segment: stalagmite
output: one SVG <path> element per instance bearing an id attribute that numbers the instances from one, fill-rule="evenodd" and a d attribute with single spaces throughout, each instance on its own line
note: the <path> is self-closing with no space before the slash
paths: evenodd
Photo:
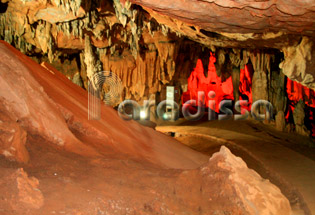
<path id="1" fill-rule="evenodd" d="M 275 117 L 276 129 L 278 129 L 280 131 L 285 131 L 286 122 L 285 121 L 285 116 L 283 111 L 279 111 Z"/>
<path id="2" fill-rule="evenodd" d="M 301 99 L 296 105 L 294 110 L 293 113 L 294 122 L 295 126 L 295 130 L 298 134 L 306 136 L 309 136 L 310 134 L 310 133 L 305 126 L 304 121 L 305 117 L 305 113 L 304 108 L 305 106 L 303 101 Z"/>

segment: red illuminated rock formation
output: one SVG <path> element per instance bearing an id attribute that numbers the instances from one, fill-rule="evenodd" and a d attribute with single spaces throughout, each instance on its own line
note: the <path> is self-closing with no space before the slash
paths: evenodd
<path id="1" fill-rule="evenodd" d="M 245 65 L 244 69 L 241 69 L 237 71 L 233 71 L 232 75 L 227 80 L 223 81 L 221 79 L 217 74 L 216 68 L 214 64 L 216 62 L 216 58 L 211 52 L 210 56 L 207 76 L 204 75 L 204 68 L 200 59 L 197 62 L 196 68 L 192 72 L 188 80 L 188 88 L 187 92 L 183 93 L 182 100 L 183 104 L 189 100 L 198 100 L 198 92 L 204 92 L 205 96 L 205 106 L 209 108 L 209 100 L 215 101 L 215 111 L 219 113 L 219 105 L 222 100 L 231 100 L 235 101 L 235 97 L 234 93 L 237 92 L 238 97 L 237 100 L 246 100 L 248 103 L 248 105 L 242 105 L 242 109 L 243 108 L 250 110 L 253 101 L 252 94 L 252 86 L 253 70 L 251 65 Z M 238 76 L 236 78 L 238 89 L 234 89 L 235 87 L 232 82 L 233 76 L 236 72 Z M 212 91 L 215 92 L 215 98 L 209 97 L 209 93 Z M 257 87 L 257 91 L 261 88 Z"/>
<path id="2" fill-rule="evenodd" d="M 245 65 L 245 68 L 240 70 L 240 78 L 239 85 L 240 101 L 241 99 L 246 100 L 248 100 L 248 110 L 250 110 L 251 105 L 253 101 L 252 96 L 252 82 L 253 70 L 251 65 Z"/>
<path id="3" fill-rule="evenodd" d="M 314 119 L 315 109 L 315 91 L 304 86 L 294 81 L 287 79 L 287 87 L 286 91 L 288 96 L 288 108 L 286 118 L 288 122 L 291 118 L 292 123 L 292 117 L 296 128 L 297 133 L 302 135 L 309 136 L 310 132 L 306 129 L 305 124 L 305 118 L 307 118 L 309 128 L 312 132 L 312 135 L 315 136 L 315 123 Z"/>
<path id="4" fill-rule="evenodd" d="M 204 92 L 205 98 L 204 105 L 209 108 L 209 100 L 215 100 L 215 111 L 219 113 L 219 105 L 222 100 L 234 100 L 233 94 L 233 90 L 232 77 L 229 77 L 226 81 L 222 81 L 220 77 L 218 77 L 214 64 L 216 60 L 215 56 L 211 53 L 210 55 L 208 68 L 207 77 L 205 77 L 204 72 L 204 68 L 200 59 L 197 62 L 196 68 L 192 72 L 188 80 L 188 91 L 184 93 L 182 98 L 183 104 L 189 100 L 194 100 L 198 101 L 198 92 Z M 212 91 L 216 93 L 214 98 L 209 97 L 209 93 Z"/>
<path id="5" fill-rule="evenodd" d="M 293 102 L 296 103 L 300 100 L 303 100 L 306 105 L 311 107 L 314 108 L 315 108 L 315 90 L 310 89 L 296 82 L 289 79 L 287 79 L 287 83 L 286 87 L 288 96 L 288 99 Z"/>

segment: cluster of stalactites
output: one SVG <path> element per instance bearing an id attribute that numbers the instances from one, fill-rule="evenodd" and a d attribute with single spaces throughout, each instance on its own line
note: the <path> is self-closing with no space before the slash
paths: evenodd
<path id="1" fill-rule="evenodd" d="M 82 0 L 51 0 L 52 4 L 58 7 L 59 8 L 63 9 L 66 13 L 73 13 L 76 17 L 78 10 L 79 12 L 80 5 L 81 7 Z"/>
<path id="2" fill-rule="evenodd" d="M 64 0 L 54 0 L 50 2 L 67 13 L 74 13 L 72 19 L 53 23 L 39 19 L 34 23 L 30 23 L 29 14 L 14 14 L 15 10 L 9 8 L 7 13 L 0 14 L 0 37 L 26 53 L 39 52 L 46 55 L 51 63 L 56 61 L 65 49 L 77 50 L 80 56 L 82 66 L 89 77 L 98 70 L 113 70 L 123 81 L 127 97 L 141 98 L 147 93 L 159 92 L 163 86 L 172 83 L 179 66 L 176 62 L 180 43 L 169 39 L 171 30 L 165 25 L 160 24 L 141 9 L 126 1 L 124 5 L 118 0 L 113 1 L 114 14 L 106 11 L 106 16 L 95 8 L 85 12 L 77 18 L 73 18 L 81 8 L 81 0 L 74 1 Z M 223 65 L 229 63 L 232 67 L 244 69 L 244 67 L 250 60 L 255 71 L 253 81 L 257 86 L 261 86 L 255 98 L 268 98 L 268 84 L 271 80 L 270 65 L 274 59 L 274 54 L 270 54 L 263 51 L 240 49 L 233 49 L 210 47 L 212 51 L 216 49 L 217 65 Z M 300 44 L 296 47 L 290 47 L 282 49 L 286 60 L 282 63 L 283 72 L 293 80 L 299 81 L 312 88 L 313 77 L 306 73 L 308 63 L 311 59 L 313 42 L 304 37 Z M 229 77 L 234 70 L 226 71 L 217 69 L 217 75 Z"/>

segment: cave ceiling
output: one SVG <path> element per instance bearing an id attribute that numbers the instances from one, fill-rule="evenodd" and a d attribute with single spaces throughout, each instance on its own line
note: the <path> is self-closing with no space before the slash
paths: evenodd
<path id="1" fill-rule="evenodd" d="M 208 45 L 212 44 L 217 46 L 242 47 L 264 47 L 281 48 L 287 45 L 292 45 L 298 42 L 303 35 L 313 37 L 315 36 L 315 1 L 279 0 L 240 0 L 236 1 L 232 0 L 193 0 L 189 1 L 181 0 L 131 0 L 132 3 L 142 5 L 154 17 L 160 22 L 172 27 L 175 31 L 182 32 L 183 34 Z M 193 31 L 188 29 L 189 25 Z"/>

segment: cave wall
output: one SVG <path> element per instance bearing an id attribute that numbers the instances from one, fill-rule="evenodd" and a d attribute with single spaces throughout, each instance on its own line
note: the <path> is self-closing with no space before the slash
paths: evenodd
<path id="1" fill-rule="evenodd" d="M 145 99 L 151 94 L 159 92 L 168 84 L 175 84 L 183 87 L 196 61 L 206 48 L 182 37 L 178 37 L 175 32 L 170 32 L 166 26 L 158 24 L 149 14 L 136 5 L 122 7 L 119 1 L 101 1 L 86 3 L 72 1 L 66 2 L 54 1 L 50 3 L 46 1 L 24 1 L 15 0 L 7 2 L 8 7 L 5 13 L 0 14 L 0 38 L 13 45 L 28 55 L 38 62 L 49 62 L 76 83 L 87 89 L 88 81 L 97 71 L 109 70 L 117 74 L 123 82 L 124 90 L 123 99 L 134 99 L 138 101 Z"/>
<path id="2" fill-rule="evenodd" d="M 268 19 L 255 18 L 249 29 L 245 25 L 241 25 L 236 28 L 229 22 L 234 18 L 234 22 L 241 22 L 254 18 L 247 16 L 252 5 L 234 5 L 229 9 L 222 9 L 223 5 L 216 5 L 204 2 L 202 8 L 199 1 L 186 2 L 189 5 L 194 4 L 190 9 L 190 16 L 176 0 L 172 8 L 167 8 L 165 3 L 157 6 L 158 1 L 139 1 L 99 0 L 95 1 L 43 0 L 2 0 L 0 15 L 0 38 L 13 45 L 39 63 L 44 62 L 49 62 L 75 83 L 84 88 L 88 89 L 88 81 L 96 72 L 109 70 L 117 74 L 122 81 L 124 90 L 120 100 L 129 99 L 141 101 L 151 98 L 159 100 L 165 99 L 165 89 L 167 85 L 173 85 L 182 93 L 187 90 L 187 80 L 198 59 L 202 60 L 206 72 L 209 61 L 210 52 L 214 53 L 217 59 L 216 66 L 217 75 L 224 81 L 231 76 L 236 89 L 239 78 L 239 71 L 244 68 L 246 64 L 252 64 L 254 70 L 252 84 L 253 101 L 261 99 L 270 100 L 274 106 L 277 114 L 276 123 L 280 130 L 285 130 L 284 115 L 286 111 L 285 88 L 285 76 L 315 90 L 314 47 L 314 31 L 308 26 L 314 26 L 314 19 L 313 7 L 305 8 L 301 6 L 299 14 L 295 14 L 296 21 L 301 24 L 295 23 L 291 15 L 284 16 L 282 7 L 281 14 L 290 28 L 283 24 L 276 26 L 275 14 L 270 13 L 275 6 L 266 7 L 260 3 L 255 4 L 256 10 L 260 7 L 265 7 L 261 12 L 261 16 L 268 16 Z M 203 22 L 197 22 L 204 12 L 205 5 L 209 6 L 208 10 L 213 9 L 212 17 L 207 25 Z M 263 24 L 266 20 L 273 20 L 272 27 Z M 228 12 L 232 11 L 223 23 L 223 18 Z M 181 16 L 173 13 L 183 13 L 187 18 Z M 194 13 L 200 9 L 200 15 Z M 233 95 L 238 98 L 237 91 Z M 176 7 L 182 10 L 176 12 Z M 282 6 L 279 2 L 277 9 Z M 189 21 L 189 17 L 194 17 Z"/>
<path id="3" fill-rule="evenodd" d="M 176 0 L 169 1 L 165 0 L 131 0 L 132 3 L 141 5 L 153 17 L 160 23 L 168 26 L 171 30 L 209 47 L 218 47 L 247 48 L 251 49 L 260 48 L 274 48 L 280 50 L 284 53 L 285 59 L 281 66 L 283 73 L 291 79 L 300 83 L 314 90 L 315 76 L 314 60 L 315 56 L 314 46 L 315 36 L 315 1 L 284 0 L 278 1 L 273 0 L 253 1 L 241 0 L 237 1 L 225 0 L 186 1 Z"/>
<path id="4" fill-rule="evenodd" d="M 213 3 L 190 2 L 186 4 L 200 11 L 199 15 L 192 10 L 190 16 L 180 3 L 174 1 L 173 8 L 168 8 L 165 3 L 157 7 L 157 2 L 141 1 L 131 1 L 144 7 L 132 4 L 128 1 L 111 0 L 100 0 L 91 2 L 73 1 L 40 1 L 2 0 L 7 7 L 0 15 L 0 37 L 29 55 L 42 55 L 47 59 L 39 59 L 39 61 L 49 61 L 56 66 L 65 64 L 62 60 L 64 55 L 74 55 L 76 62 L 77 66 L 85 88 L 87 84 L 87 78 L 99 69 L 107 70 L 112 69 L 123 80 L 125 88 L 125 97 L 139 99 L 146 92 L 154 93 L 160 91 L 163 86 L 172 82 L 177 71 L 181 71 L 180 78 L 186 79 L 193 67 L 197 58 L 205 54 L 196 49 L 197 46 L 209 49 L 214 52 L 223 47 L 231 49 L 234 64 L 239 64 L 240 54 L 244 49 L 248 52 L 256 52 L 256 49 L 278 49 L 284 53 L 285 58 L 280 67 L 290 79 L 297 81 L 310 88 L 314 88 L 314 57 L 312 31 L 309 27 L 314 22 L 310 19 L 315 15 L 306 10 L 307 6 L 299 8 L 299 17 L 297 21 L 305 24 L 301 26 L 294 22 L 290 16 L 283 18 L 288 24 L 296 26 L 289 29 L 283 24 L 277 28 L 269 29 L 269 34 L 263 30 L 269 26 L 261 24 L 246 31 L 244 26 L 240 25 L 236 30 L 228 20 L 235 18 L 234 22 L 240 22 L 245 19 L 249 9 L 253 5 L 233 3 L 231 9 L 214 8 Z M 190 65 L 178 66 L 176 62 L 183 59 L 181 50 L 189 45 Z M 206 6 L 213 10 L 212 18 L 208 20 L 209 24 L 197 20 L 204 12 Z M 175 6 L 182 10 L 176 12 L 195 18 L 189 23 L 181 17 L 174 15 Z M 235 12 L 229 15 L 224 23 L 220 18 L 226 13 L 237 9 L 238 7 L 242 9 L 236 18 Z M 266 11 L 272 10 L 264 4 L 256 3 L 255 8 L 263 7 Z M 276 3 L 277 8 L 283 17 L 283 8 L 280 3 Z M 258 24 L 260 19 L 251 17 L 252 22 Z M 139 76 L 143 77 L 139 83 L 133 84 Z M 296 36 L 297 29 L 306 33 Z M 76 73 L 71 72 L 67 75 L 72 79 Z M 66 73 L 71 68 L 64 68 L 58 67 Z M 144 76 L 140 75 L 139 70 L 144 70 Z M 268 2 L 271 8 L 275 5 Z M 275 21 L 274 15 L 270 19 Z M 235 33 L 239 36 L 230 36 Z M 190 43 L 195 40 L 196 44 Z M 279 32 L 275 32 L 278 28 Z"/>

